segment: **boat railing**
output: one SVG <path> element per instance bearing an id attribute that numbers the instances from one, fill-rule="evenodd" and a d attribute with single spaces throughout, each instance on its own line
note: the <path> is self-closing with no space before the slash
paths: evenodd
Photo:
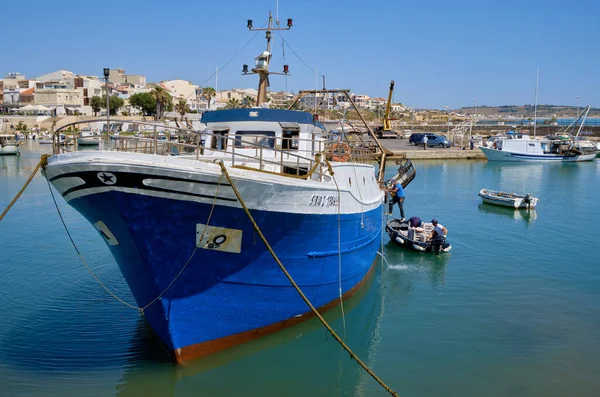
<path id="1" fill-rule="evenodd" d="M 121 135 L 112 139 L 103 134 L 103 150 L 108 150 L 169 156 L 178 156 L 189 159 L 194 158 L 199 161 L 211 162 L 218 158 L 225 160 L 235 168 L 251 168 L 260 171 L 288 176 L 323 179 L 329 165 L 324 161 L 333 159 L 335 141 L 324 139 L 302 139 L 298 137 L 267 137 L 263 136 L 245 137 L 221 134 L 208 130 L 200 131 L 150 122 L 113 120 L 110 122 L 136 124 L 154 129 L 153 137 Z M 67 151 L 79 150 L 77 145 L 70 149 L 64 147 L 64 132 L 72 133 L 74 138 L 78 135 L 75 125 L 105 122 L 105 120 L 98 119 L 73 122 L 60 127 L 53 134 L 53 148 L 55 154 Z M 370 162 L 376 158 L 372 147 L 352 147 L 348 144 L 349 151 L 345 153 L 344 161 L 353 162 Z M 159 139 L 159 129 L 168 132 L 169 136 Z M 205 146 L 211 136 L 210 147 Z M 77 141 L 66 135 L 70 142 Z"/>

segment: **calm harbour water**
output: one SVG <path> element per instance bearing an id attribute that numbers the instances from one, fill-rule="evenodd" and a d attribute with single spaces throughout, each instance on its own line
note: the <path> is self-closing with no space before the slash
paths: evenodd
<path id="1" fill-rule="evenodd" d="M 339 309 L 331 310 L 326 317 L 361 358 L 401 396 L 600 396 L 600 379 L 597 375 L 600 358 L 600 262 L 598 255 L 600 228 L 600 161 L 577 164 L 514 164 L 479 161 L 415 162 L 417 177 L 407 189 L 406 212 L 429 220 L 434 216 L 448 229 L 453 251 L 439 256 L 409 252 L 393 246 L 384 234 L 383 249 L 386 259 L 359 294 L 345 302 L 345 327 Z M 280 396 L 383 396 L 387 393 L 361 370 L 315 320 L 207 358 L 185 369 L 174 366 L 137 313 L 111 298 L 102 290 L 80 262 L 61 225 L 44 178 L 39 174 L 0 225 L 0 299 L 3 304 L 3 319 L 0 323 L 0 396 Z M 82 253 L 101 280 L 122 299 L 134 302 L 107 247 L 92 226 L 57 196 L 60 207 Z M 41 153 L 51 149 L 27 141 L 21 157 L 0 157 L 0 210 L 4 209 L 34 168 Z M 536 212 L 516 211 L 482 204 L 477 192 L 483 188 L 533 193 L 541 199 Z M 394 173 L 395 165 L 389 164 L 388 175 Z"/>

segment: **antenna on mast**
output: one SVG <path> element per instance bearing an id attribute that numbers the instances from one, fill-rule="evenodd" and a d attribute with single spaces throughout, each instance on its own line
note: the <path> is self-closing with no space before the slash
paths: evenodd
<path id="1" fill-rule="evenodd" d="M 256 100 L 256 107 L 267 101 L 266 89 L 269 85 L 268 74 L 288 75 L 289 73 L 288 65 L 283 65 L 283 73 L 269 72 L 269 65 L 271 57 L 271 45 L 272 31 L 289 30 L 293 25 L 293 20 L 290 18 L 287 19 L 287 27 L 283 28 L 278 27 L 279 23 L 276 20 L 277 28 L 273 24 L 272 12 L 269 12 L 268 28 L 254 28 L 253 25 L 252 20 L 247 20 L 247 26 L 250 31 L 266 31 L 266 36 L 267 44 L 266 51 L 264 51 L 255 58 L 255 67 L 251 69 L 251 72 L 248 71 L 248 65 L 244 63 L 242 73 L 243 75 L 258 74 L 259 76 L 259 81 L 258 92 Z"/>

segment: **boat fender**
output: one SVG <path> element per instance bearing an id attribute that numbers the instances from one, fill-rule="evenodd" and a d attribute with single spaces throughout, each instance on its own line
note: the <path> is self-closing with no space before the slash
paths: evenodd
<path id="1" fill-rule="evenodd" d="M 442 248 L 442 251 L 445 252 L 449 252 L 451 250 L 452 246 L 449 246 L 445 248 Z"/>
<path id="2" fill-rule="evenodd" d="M 400 244 L 404 244 L 404 240 L 398 236 L 396 236 L 395 239 L 395 241 L 399 243 Z"/>
<path id="3" fill-rule="evenodd" d="M 426 249 L 417 244 L 414 244 L 413 247 L 415 250 L 422 252 L 424 252 Z"/>

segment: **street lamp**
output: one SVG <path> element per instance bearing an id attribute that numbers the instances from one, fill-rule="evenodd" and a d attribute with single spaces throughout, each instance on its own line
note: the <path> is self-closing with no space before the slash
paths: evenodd
<path id="1" fill-rule="evenodd" d="M 109 138 L 110 124 L 110 118 L 109 91 L 108 85 L 109 75 L 109 68 L 103 68 L 103 73 L 105 81 L 106 103 L 106 112 L 107 122 L 106 126 L 107 132 L 107 145 L 106 149 L 108 150 L 110 141 L 109 142 L 110 136 Z"/>

